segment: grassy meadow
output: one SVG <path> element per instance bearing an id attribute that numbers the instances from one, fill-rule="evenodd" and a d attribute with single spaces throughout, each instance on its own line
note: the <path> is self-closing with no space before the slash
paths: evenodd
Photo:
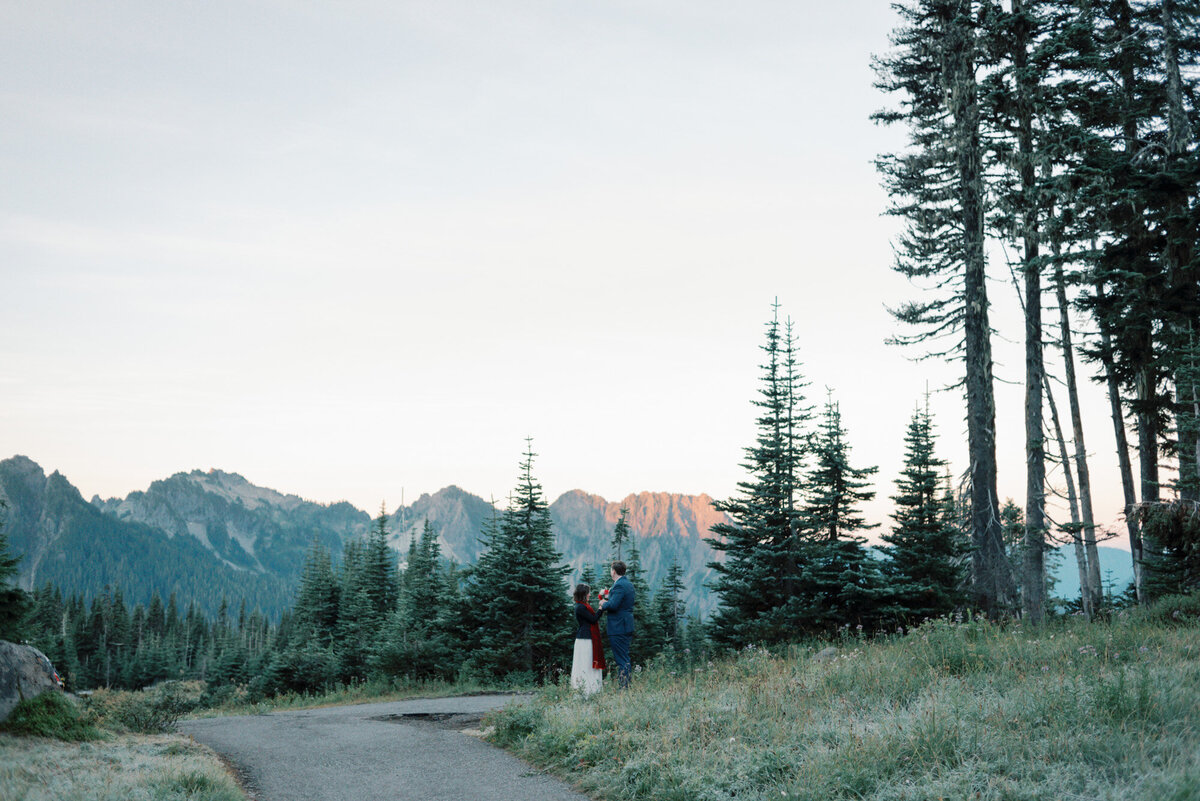
<path id="1" fill-rule="evenodd" d="M 1107 622 L 1063 621 L 1036 628 L 935 620 L 905 634 L 867 640 L 844 638 L 832 658 L 814 658 L 829 643 L 795 646 L 780 654 L 752 648 L 729 657 L 696 663 L 664 660 L 637 673 L 631 689 L 621 693 L 607 683 L 602 693 L 585 700 L 565 686 L 547 688 L 530 704 L 493 713 L 491 739 L 598 798 L 697 801 L 772 799 L 914 801 L 942 799 L 1092 801 L 1197 801 L 1200 797 L 1200 597 L 1167 599 L 1148 610 L 1124 613 Z"/>

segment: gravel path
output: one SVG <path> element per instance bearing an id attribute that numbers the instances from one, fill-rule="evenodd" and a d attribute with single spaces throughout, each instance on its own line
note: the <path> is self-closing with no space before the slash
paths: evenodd
<path id="1" fill-rule="evenodd" d="M 525 799 L 529 801 L 589 801 L 555 778 L 535 773 L 529 765 L 459 729 L 477 726 L 478 716 L 505 704 L 523 702 L 520 696 L 492 695 L 413 700 L 271 713 L 266 715 L 182 721 L 178 729 L 218 752 L 238 769 L 254 801 L 495 801 L 499 799 Z M 392 717 L 413 714 L 427 716 L 410 719 Z"/>

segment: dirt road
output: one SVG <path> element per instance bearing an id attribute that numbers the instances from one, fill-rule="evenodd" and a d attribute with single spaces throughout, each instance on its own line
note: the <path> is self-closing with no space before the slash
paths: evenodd
<path id="1" fill-rule="evenodd" d="M 496 801 L 500 799 L 524 799 L 528 801 L 589 801 L 556 779 L 535 773 L 529 765 L 459 729 L 475 727 L 480 714 L 521 698 L 494 695 L 415 700 L 273 713 L 259 716 L 231 717 L 183 721 L 178 728 L 216 751 L 237 767 L 254 801 Z"/>

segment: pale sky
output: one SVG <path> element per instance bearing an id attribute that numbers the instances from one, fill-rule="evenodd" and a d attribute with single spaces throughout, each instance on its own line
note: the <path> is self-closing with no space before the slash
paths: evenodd
<path id="1" fill-rule="evenodd" d="M 763 330 L 774 297 L 793 319 L 813 402 L 833 388 L 859 465 L 879 464 L 879 499 L 867 513 L 884 524 L 902 458 L 904 428 L 923 392 L 954 380 L 958 366 L 909 362 L 916 353 L 883 345 L 896 326 L 884 308 L 918 292 L 890 270 L 895 231 L 871 159 L 904 143 L 903 131 L 874 127 L 868 115 L 889 102 L 871 86 L 870 55 L 885 51 L 894 13 L 880 0 L 741 2 L 262 2 L 4 3 L 0 13 L 0 459 L 20 453 L 64 474 L 87 496 L 122 496 L 176 472 L 215 467 L 241 473 L 253 482 L 322 502 L 345 499 L 371 512 L 451 484 L 500 501 L 514 485 L 527 434 L 539 455 L 534 469 L 550 498 L 575 487 L 615 500 L 642 489 L 728 497 L 742 478 L 742 449 L 751 442 Z M 1115 525 L 1121 504 L 1105 396 L 1090 384 L 1085 399 L 1099 519 Z M 1025 503 L 1021 387 L 998 385 L 1001 494 Z M 1023 380 L 1022 327 L 1006 267 L 996 261 L 992 287 L 999 377 Z M 933 398 L 942 455 L 965 467 L 964 402 L 956 391 Z"/>

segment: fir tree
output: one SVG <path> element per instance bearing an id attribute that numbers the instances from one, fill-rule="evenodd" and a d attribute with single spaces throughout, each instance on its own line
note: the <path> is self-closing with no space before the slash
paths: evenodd
<path id="1" fill-rule="evenodd" d="M 344 545 L 339 580 L 339 601 L 335 645 L 334 649 L 338 656 L 341 676 L 346 680 L 364 677 L 369 652 L 377 634 L 377 621 L 374 617 L 366 569 L 367 549 L 360 540 L 348 540 Z"/>
<path id="2" fill-rule="evenodd" d="M 594 595 L 597 585 L 596 572 L 593 563 L 585 562 L 582 567 L 580 582 L 588 585 L 592 590 Z"/>
<path id="3" fill-rule="evenodd" d="M 377 631 L 384 619 L 397 607 L 398 582 L 396 561 L 392 550 L 388 544 L 387 517 L 382 503 L 380 513 L 368 537 L 363 565 L 364 575 L 363 579 L 369 602 L 369 615 L 372 627 Z"/>
<path id="4" fill-rule="evenodd" d="M 486 547 L 474 570 L 468 590 L 469 607 L 476 620 L 471 636 L 473 649 L 469 662 L 471 668 L 497 677 L 520 672 L 546 681 L 569 660 L 569 596 L 564 578 L 571 572 L 555 549 L 551 517 L 539 483 L 534 478 L 531 440 L 520 468 L 520 479 L 496 527 L 487 533 Z"/>
<path id="5" fill-rule="evenodd" d="M 455 580 L 442 569 L 438 538 L 429 521 L 425 520 L 421 536 L 411 542 L 397 609 L 386 625 L 373 656 L 373 665 L 390 675 L 403 675 L 415 679 L 450 678 L 456 670 L 454 645 L 448 631 L 451 611 L 454 605 Z"/>
<path id="6" fill-rule="evenodd" d="M 804 520 L 808 538 L 804 545 L 800 574 L 801 591 L 789 603 L 785 613 L 797 631 L 819 633 L 847 625 L 874 627 L 879 620 L 884 592 L 879 566 L 869 555 L 857 533 L 877 526 L 866 522 L 857 506 L 874 498 L 866 478 L 878 471 L 876 467 L 855 468 L 849 462 L 849 448 L 838 405 L 829 397 L 826 402 L 821 423 L 811 445 L 814 465 L 808 475 Z"/>
<path id="7" fill-rule="evenodd" d="M 976 13 L 983 4 L 970 0 L 909 0 L 895 5 L 903 22 L 892 34 L 893 51 L 876 61 L 877 88 L 899 95 L 899 107 L 872 116 L 881 123 L 905 123 L 910 133 L 910 149 L 876 160 L 893 201 L 890 213 L 905 219 L 906 227 L 897 245 L 896 270 L 910 279 L 928 285 L 930 292 L 920 300 L 906 302 L 891 311 L 899 322 L 916 327 L 917 333 L 893 337 L 894 344 L 910 345 L 936 343 L 926 357 L 963 359 L 971 490 L 972 583 L 975 602 L 993 618 L 1003 613 L 1015 600 L 1011 568 L 1007 560 L 998 523 L 994 385 L 984 242 L 986 168 L 977 77 L 985 57 L 979 45 Z"/>
<path id="8" fill-rule="evenodd" d="M 849 445 L 845 440 L 846 432 L 842 425 L 839 403 L 835 403 L 830 393 L 825 405 L 821 423 L 813 441 L 812 448 L 815 464 L 807 479 L 807 499 L 804 510 L 807 525 L 815 540 L 831 542 L 854 537 L 854 533 L 875 528 L 878 524 L 867 524 L 857 506 L 873 499 L 876 492 L 865 488 L 871 486 L 867 478 L 877 473 L 878 467 L 854 468 L 849 464 Z"/>
<path id="9" fill-rule="evenodd" d="M 686 612 L 682 598 L 685 587 L 682 580 L 682 570 L 677 560 L 673 559 L 662 579 L 654 598 L 653 616 L 657 622 L 660 633 L 660 641 L 659 650 L 674 652 L 682 651 Z"/>
<path id="10" fill-rule="evenodd" d="M 803 461 L 802 429 L 809 416 L 801 392 L 804 386 L 799 376 L 789 324 L 781 334 L 777 302 L 771 321 L 767 323 L 759 398 L 752 402 L 759 411 L 755 444 L 745 449 L 748 479 L 739 483 L 739 497 L 714 503 L 714 508 L 729 515 L 733 522 L 713 526 L 714 537 L 705 540 L 716 550 L 725 553 L 725 560 L 708 563 L 717 576 L 712 588 L 720 597 L 720 606 L 711 620 L 710 633 L 716 645 L 738 648 L 750 643 L 786 641 L 795 635 L 787 620 L 776 614 L 797 591 L 798 559 L 801 546 L 800 516 L 795 504 Z"/>
<path id="11" fill-rule="evenodd" d="M 293 621 L 296 642 L 302 643 L 314 638 L 322 647 L 330 645 L 333 639 L 338 619 L 339 599 L 340 593 L 333 571 L 330 554 L 314 536 L 303 567 L 297 599 L 294 606 Z M 168 622 L 172 616 L 169 609 Z"/>
<path id="12" fill-rule="evenodd" d="M 662 630 L 659 620 L 653 613 L 654 609 L 651 596 L 651 590 L 641 563 L 641 554 L 636 542 L 636 537 L 631 531 L 627 536 L 629 544 L 629 551 L 626 576 L 634 588 L 635 594 L 634 615 L 637 627 L 636 633 L 631 642 L 631 661 L 635 664 L 644 664 L 661 652 Z"/>
<path id="13" fill-rule="evenodd" d="M 3 527 L 6 504 L 0 499 L 0 640 L 21 641 L 24 631 L 24 619 L 30 607 L 27 592 L 13 585 L 21 558 L 10 556 L 8 539 Z"/>
<path id="14" fill-rule="evenodd" d="M 615 526 L 611 543 L 613 551 L 613 558 L 617 561 L 624 561 L 623 552 L 623 546 L 630 539 L 631 533 L 627 522 L 628 508 L 622 507 L 619 514 L 619 518 Z"/>
<path id="15" fill-rule="evenodd" d="M 891 498 L 895 505 L 892 515 L 894 526 L 882 539 L 889 544 L 885 571 L 896 614 L 906 622 L 918 622 L 925 618 L 935 618 L 954 611 L 964 603 L 962 564 L 967 551 L 953 520 L 949 520 L 945 500 L 939 497 L 939 472 L 946 463 L 934 455 L 935 439 L 932 420 L 927 406 L 915 410 L 907 429 L 904 469 L 896 482 L 897 494 Z"/>

